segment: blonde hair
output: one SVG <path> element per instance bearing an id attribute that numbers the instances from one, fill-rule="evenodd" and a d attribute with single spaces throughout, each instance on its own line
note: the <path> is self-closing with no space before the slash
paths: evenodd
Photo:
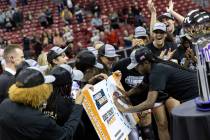
<path id="1" fill-rule="evenodd" d="M 44 66 L 48 65 L 48 67 L 46 71 L 45 70 L 45 74 L 48 74 L 52 68 L 52 66 L 48 63 L 47 58 L 47 52 L 42 52 L 38 57 L 37 61 L 40 66 Z"/>
<path id="2" fill-rule="evenodd" d="M 37 61 L 40 66 L 48 65 L 47 57 L 47 53 L 46 52 L 42 52 L 38 57 Z"/>
<path id="3" fill-rule="evenodd" d="M 51 84 L 44 84 L 37 86 L 29 88 L 20 88 L 15 85 L 17 84 L 13 84 L 9 89 L 9 96 L 10 100 L 17 103 L 21 103 L 25 105 L 28 105 L 34 108 L 39 108 L 43 103 L 47 101 L 47 100 L 51 94 L 53 90 L 53 88 Z"/>
<path id="4" fill-rule="evenodd" d="M 94 42 L 94 43 L 93 47 L 94 46 L 96 50 L 100 50 L 98 49 L 104 45 L 104 43 L 100 41 L 98 41 Z"/>

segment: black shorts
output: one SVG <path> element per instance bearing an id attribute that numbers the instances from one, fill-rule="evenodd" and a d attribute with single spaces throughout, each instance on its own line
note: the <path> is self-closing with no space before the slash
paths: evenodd
<path id="1" fill-rule="evenodd" d="M 134 106 L 139 104 L 146 100 L 147 99 L 148 91 L 149 90 L 144 90 L 144 91 L 138 94 L 138 93 L 135 94 L 130 96 L 130 100 L 132 104 L 133 106 L 134 104 Z M 159 92 L 156 102 L 157 103 L 163 103 L 169 98 L 168 95 L 168 94 L 161 92 Z"/>

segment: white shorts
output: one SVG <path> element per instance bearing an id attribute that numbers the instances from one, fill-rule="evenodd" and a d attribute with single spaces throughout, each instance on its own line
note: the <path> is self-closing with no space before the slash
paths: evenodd
<path id="1" fill-rule="evenodd" d="M 164 104 L 161 102 L 156 102 L 153 107 L 155 108 L 160 106 Z"/>
<path id="2" fill-rule="evenodd" d="M 156 102 L 153 107 L 154 108 L 159 107 L 164 104 L 161 102 Z M 153 111 L 150 109 L 146 110 L 145 109 L 144 113 L 151 113 Z"/>

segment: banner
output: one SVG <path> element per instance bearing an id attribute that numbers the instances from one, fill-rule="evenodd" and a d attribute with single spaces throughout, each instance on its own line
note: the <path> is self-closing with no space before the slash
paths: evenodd
<path id="1" fill-rule="evenodd" d="M 84 107 L 98 135 L 101 140 L 124 140 L 128 135 L 131 132 L 132 126 L 131 122 L 132 124 L 133 122 L 135 126 L 135 120 L 132 116 L 132 114 L 131 113 L 127 114 L 123 114 L 120 112 L 118 110 L 115 106 L 113 100 L 113 93 L 117 91 L 118 93 L 116 86 L 116 82 L 112 75 L 106 80 L 104 80 L 94 85 L 94 90 L 83 91 L 83 93 L 85 97 L 83 104 Z"/>
<path id="2" fill-rule="evenodd" d="M 202 56 L 202 58 L 206 60 L 206 62 L 210 62 L 210 43 L 207 43 L 209 44 L 205 44 L 207 45 L 199 50 Z"/>

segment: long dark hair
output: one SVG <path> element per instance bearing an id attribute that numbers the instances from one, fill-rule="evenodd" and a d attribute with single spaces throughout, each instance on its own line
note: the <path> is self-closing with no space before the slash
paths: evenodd
<path id="1" fill-rule="evenodd" d="M 56 101 L 58 100 L 56 99 L 60 100 L 57 98 L 63 97 L 64 102 L 72 102 L 73 104 L 73 100 L 70 95 L 71 91 L 71 85 L 67 85 L 65 86 L 61 86 L 59 87 L 53 86 L 53 91 L 51 95 L 48 99 L 47 103 L 46 110 L 51 111 L 56 111 L 57 109 L 57 105 L 58 105 Z"/>
<path id="2" fill-rule="evenodd" d="M 47 102 L 46 110 L 55 112 L 57 109 L 58 104 L 57 101 L 59 102 L 60 98 L 63 98 L 61 99 L 65 101 L 63 102 L 69 102 L 73 103 L 73 99 L 71 97 L 71 91 L 72 83 L 73 83 L 71 75 L 68 71 L 63 68 L 59 67 L 55 67 L 51 70 L 50 74 L 54 76 L 55 76 L 56 80 L 53 83 L 53 91 Z"/>
<path id="3" fill-rule="evenodd" d="M 92 68 L 94 67 L 90 65 L 85 63 L 86 62 L 76 61 L 75 62 L 75 66 L 76 68 L 84 73 L 86 73 L 86 69 L 87 70 L 91 68 Z"/>

